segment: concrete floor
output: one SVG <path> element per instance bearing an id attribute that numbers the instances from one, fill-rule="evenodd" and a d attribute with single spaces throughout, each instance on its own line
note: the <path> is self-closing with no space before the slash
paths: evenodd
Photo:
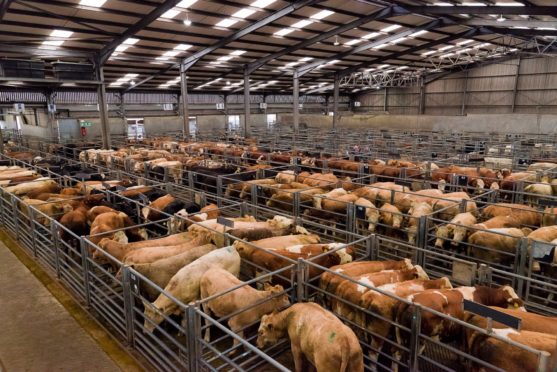
<path id="1" fill-rule="evenodd" d="M 115 371 L 122 370 L 113 361 L 42 284 L 17 258 L 4 244 L 0 241 L 0 372 L 39 371 Z"/>

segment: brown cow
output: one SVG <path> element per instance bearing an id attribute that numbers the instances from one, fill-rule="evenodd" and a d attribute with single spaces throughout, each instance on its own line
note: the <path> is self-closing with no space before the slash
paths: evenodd
<path id="1" fill-rule="evenodd" d="M 238 279 L 228 271 L 220 268 L 216 268 L 205 272 L 201 278 L 200 285 L 200 289 L 203 311 L 208 315 L 214 314 L 218 318 L 231 316 L 227 321 L 229 328 L 243 338 L 245 328 L 250 325 L 260 321 L 261 317 L 274 311 L 291 305 L 288 296 L 281 285 L 272 286 L 265 282 L 263 291 L 257 290 L 248 285 L 244 285 L 234 290 L 207 301 L 202 301 L 208 298 L 227 291 L 234 287 L 240 286 L 243 282 Z M 210 343 L 210 327 L 206 327 L 205 340 Z M 240 342 L 235 339 L 233 344 L 236 345 Z"/>
<path id="2" fill-rule="evenodd" d="M 263 316 L 259 329 L 257 341 L 257 347 L 262 348 L 276 344 L 279 340 L 289 336 L 296 372 L 302 372 L 311 368 L 305 364 L 306 360 L 318 371 L 363 372 L 364 368 L 362 349 L 356 336 L 350 328 L 345 325 L 331 313 L 314 303 L 298 303 L 281 312 Z"/>

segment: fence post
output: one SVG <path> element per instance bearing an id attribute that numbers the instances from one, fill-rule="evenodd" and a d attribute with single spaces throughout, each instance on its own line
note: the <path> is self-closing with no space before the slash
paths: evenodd
<path id="1" fill-rule="evenodd" d="M 131 282 L 131 275 L 133 275 L 130 271 L 130 267 L 127 265 L 122 265 L 122 272 L 123 274 L 122 279 L 123 293 L 124 307 L 124 311 L 126 323 L 126 336 L 128 345 L 132 346 L 134 341 L 134 311 L 133 309 L 134 301 Z"/>
<path id="2" fill-rule="evenodd" d="M 190 305 L 186 307 L 185 314 L 187 321 L 187 329 L 186 331 L 187 335 L 186 339 L 186 343 L 188 358 L 189 371 L 194 372 L 199 371 L 198 364 L 199 358 L 198 339 L 200 329 L 199 325 L 197 321 L 196 313 L 196 309 L 195 305 Z"/>
<path id="3" fill-rule="evenodd" d="M 427 244 L 428 220 L 427 216 L 420 216 L 418 222 L 418 227 L 416 241 L 418 249 L 416 256 L 416 262 L 418 265 L 425 266 L 425 251 Z"/>
<path id="4" fill-rule="evenodd" d="M 216 180 L 217 194 L 218 197 L 221 198 L 223 197 L 223 187 L 222 176 L 220 175 L 218 175 Z"/>
<path id="5" fill-rule="evenodd" d="M 37 257 L 36 234 L 35 223 L 35 219 L 34 217 L 35 213 L 34 208 L 33 208 L 29 205 L 27 205 L 28 215 L 30 219 L 31 240 L 32 249 L 34 257 Z M 49 223 L 52 223 L 52 219 L 51 221 L 49 217 Z"/>
<path id="6" fill-rule="evenodd" d="M 19 232 L 19 222 L 18 213 L 17 202 L 14 196 L 12 195 L 11 199 L 12 203 L 12 212 L 14 217 L 14 226 L 16 235 L 16 239 L 19 240 L 20 233 Z"/>
<path id="7" fill-rule="evenodd" d="M 357 220 L 355 214 L 356 209 L 354 204 L 353 203 L 349 203 L 347 204 L 346 215 L 346 231 L 349 232 L 356 233 Z M 351 234 L 350 236 L 350 240 L 351 242 L 354 238 Z"/>
<path id="8" fill-rule="evenodd" d="M 550 354 L 546 351 L 541 351 L 539 355 L 539 361 L 537 369 L 537 372 L 545 372 L 549 370 L 549 360 Z"/>
<path id="9" fill-rule="evenodd" d="M 88 254 L 85 239 L 82 235 L 80 238 L 80 245 L 82 265 L 83 274 L 83 279 L 85 298 L 87 307 L 89 307 L 91 302 L 90 297 L 89 275 Z"/>
<path id="10" fill-rule="evenodd" d="M 296 279 L 297 283 L 296 288 L 296 299 L 298 302 L 304 300 L 302 299 L 305 299 L 304 293 L 305 295 L 304 284 L 306 278 L 305 277 L 305 271 L 306 265 L 305 261 L 301 258 L 298 258 L 298 261 L 296 269 Z"/>
<path id="11" fill-rule="evenodd" d="M 57 278 L 60 278 L 60 265 L 59 240 L 58 231 L 57 227 L 56 222 L 52 221 L 51 224 L 51 234 L 53 241 L 55 263 L 55 267 L 56 273 Z"/>
<path id="12" fill-rule="evenodd" d="M 416 305 L 413 305 L 413 313 L 411 327 L 410 341 L 409 352 L 410 352 L 408 364 L 410 371 L 414 371 L 418 370 L 418 364 L 419 342 L 421 330 L 421 314 L 420 307 Z"/>
<path id="13" fill-rule="evenodd" d="M 293 199 L 293 215 L 294 217 L 298 217 L 299 216 L 300 206 L 300 196 L 299 192 L 294 192 Z"/>
<path id="14" fill-rule="evenodd" d="M 4 192 L 0 192 L 0 224 L 5 227 L 5 213 Z"/>
<path id="15" fill-rule="evenodd" d="M 259 205 L 258 204 L 258 191 L 262 187 L 254 184 L 252 185 L 251 186 L 251 204 L 255 206 Z"/>
<path id="16" fill-rule="evenodd" d="M 518 297 L 522 297 L 524 293 L 524 280 L 523 278 L 526 267 L 526 263 L 528 258 L 528 240 L 526 237 L 522 237 L 519 242 L 517 251 L 518 255 L 517 265 L 515 268 L 515 273 L 520 276 L 516 280 L 515 286 Z"/>

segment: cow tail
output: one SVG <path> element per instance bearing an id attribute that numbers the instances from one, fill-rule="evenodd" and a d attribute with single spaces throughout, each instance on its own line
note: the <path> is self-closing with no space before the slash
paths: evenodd
<path id="1" fill-rule="evenodd" d="M 346 345 L 345 352 L 342 353 L 341 365 L 339 371 L 340 372 L 349 372 L 348 369 L 348 365 L 352 352 L 350 342 L 346 342 Z"/>

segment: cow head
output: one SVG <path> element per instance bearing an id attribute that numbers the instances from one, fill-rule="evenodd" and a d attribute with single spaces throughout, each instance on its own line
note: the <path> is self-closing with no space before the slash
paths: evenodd
<path id="1" fill-rule="evenodd" d="M 261 320 L 260 326 L 258 330 L 257 346 L 260 348 L 268 347 L 276 344 L 278 341 L 286 336 L 285 328 L 278 326 L 277 318 L 277 314 L 278 313 L 274 312 L 268 315 L 264 315 Z"/>
<path id="2" fill-rule="evenodd" d="M 279 229 L 284 229 L 289 227 L 293 225 L 294 224 L 294 220 L 283 216 L 278 215 L 273 217 L 273 219 L 269 220 L 269 224 L 274 226 Z"/>
<path id="3" fill-rule="evenodd" d="M 264 282 L 263 287 L 264 291 L 268 292 L 270 297 L 275 297 L 271 300 L 275 303 L 274 309 L 284 308 L 290 305 L 288 294 L 284 292 L 284 288 L 279 284 L 273 286 L 268 282 Z"/>
<path id="4" fill-rule="evenodd" d="M 368 229 L 371 233 L 375 232 L 375 230 L 380 218 L 379 210 L 378 209 L 374 207 L 369 207 L 371 208 L 367 208 L 366 213 L 367 220 L 369 223 Z"/>
<path id="5" fill-rule="evenodd" d="M 145 317 L 144 325 L 145 331 L 151 333 L 153 332 L 156 326 L 162 322 L 164 318 L 159 309 L 153 304 L 145 300 L 142 300 L 144 307 L 144 319 Z"/>
<path id="6" fill-rule="evenodd" d="M 407 231 L 408 239 L 408 243 L 413 245 L 416 241 L 417 230 L 417 226 L 410 226 Z"/>
<path id="7" fill-rule="evenodd" d="M 352 255 L 353 251 L 352 248 L 348 247 L 343 247 L 345 248 L 338 249 L 339 248 L 345 246 L 345 244 L 339 243 L 331 243 L 331 244 L 323 246 L 323 252 L 326 252 L 337 249 L 335 252 L 335 253 L 338 257 L 340 261 L 339 264 L 344 264 L 352 262 L 353 258 Z"/>
<path id="8" fill-rule="evenodd" d="M 435 247 L 439 248 L 443 248 L 443 247 L 445 240 L 449 239 L 452 231 L 452 225 L 442 225 L 437 228 L 436 235 Z"/>
<path id="9" fill-rule="evenodd" d="M 504 299 L 508 309 L 518 309 L 524 311 L 526 311 L 523 300 L 519 298 L 515 291 L 511 286 L 507 285 L 500 287 Z"/>

